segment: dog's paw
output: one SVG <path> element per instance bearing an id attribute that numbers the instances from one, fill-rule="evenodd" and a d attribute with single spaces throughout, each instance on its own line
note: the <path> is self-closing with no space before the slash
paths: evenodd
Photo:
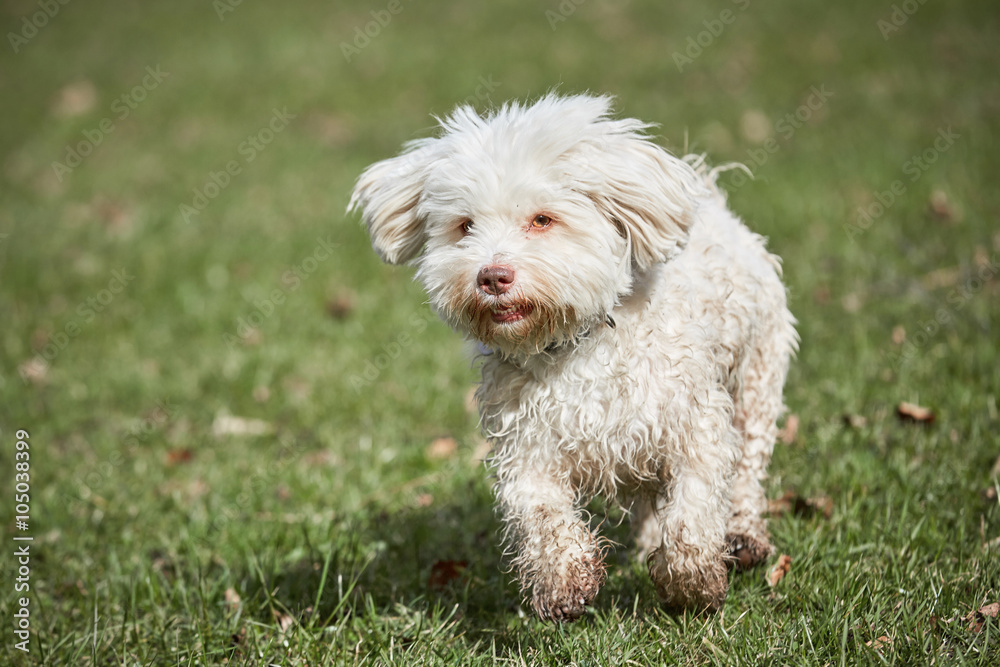
<path id="1" fill-rule="evenodd" d="M 595 558 L 589 557 L 584 561 L 571 568 L 571 574 L 561 579 L 543 583 L 536 583 L 533 589 L 531 605 L 536 614 L 543 620 L 550 620 L 561 623 L 575 621 L 583 615 L 586 607 L 593 600 L 604 581 L 605 575 L 603 563 Z"/>
<path id="2" fill-rule="evenodd" d="M 669 610 L 677 612 L 688 610 L 698 612 L 716 612 L 724 605 L 728 592 L 728 577 L 724 560 L 720 557 L 708 563 L 695 567 L 677 567 L 667 563 L 660 548 L 650 555 L 648 562 L 650 575 L 655 585 L 660 602 Z"/>
<path id="3" fill-rule="evenodd" d="M 727 554 L 726 558 L 728 566 L 738 572 L 747 570 L 762 562 L 772 553 L 773 549 L 768 541 L 747 535 L 737 534 L 730 534 L 726 536 Z"/>

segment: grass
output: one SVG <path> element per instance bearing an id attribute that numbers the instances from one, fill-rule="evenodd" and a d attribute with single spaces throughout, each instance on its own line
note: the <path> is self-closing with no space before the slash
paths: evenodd
<path id="1" fill-rule="evenodd" d="M 0 50 L 0 314 L 0 451 L 3 457 L 2 662 L 17 665 L 620 664 L 998 664 L 998 619 L 975 619 L 975 611 L 1000 599 L 1000 508 L 997 501 L 1000 257 L 998 15 L 991 1 L 925 2 L 884 38 L 878 22 L 893 18 L 890 2 L 663 3 L 590 1 L 579 3 L 406 3 L 348 63 L 342 46 L 390 3 L 240 3 L 220 17 L 211 2 L 65 4 L 27 43 Z M 801 422 L 795 441 L 777 446 L 768 493 L 831 498 L 831 515 L 784 513 L 770 520 L 776 546 L 793 559 L 789 573 L 772 589 L 765 569 L 734 578 L 727 606 L 715 617 L 671 616 L 660 609 L 642 566 L 632 561 L 617 509 L 593 506 L 621 546 L 611 556 L 610 579 L 585 620 L 565 627 L 532 620 L 503 565 L 476 421 L 465 400 L 476 373 L 457 337 L 430 316 L 410 269 L 381 266 L 357 221 L 342 214 L 354 179 L 372 161 L 390 156 L 463 99 L 478 106 L 540 95 L 552 88 L 615 93 L 622 113 L 661 123 L 664 144 L 748 164 L 755 180 L 726 176 L 732 205 L 781 254 L 803 345 L 787 385 L 787 404 Z M 30 654 L 15 649 L 15 536 L 30 535 Z M 16 528 L 13 471 L 17 428 L 31 433 L 29 531 Z M 674 58 L 726 9 L 732 18 L 689 64 Z M 19 32 L 37 4 L 11 0 L 2 4 L 5 32 Z M 937 419 L 930 425 L 904 423 L 895 414 L 902 400 L 931 407 Z M 69 172 L 52 167 L 89 136 L 101 142 Z M 279 132 L 264 133 L 277 110 L 294 115 Z M 146 66 L 170 73 L 154 85 Z M 859 206 L 876 213 L 859 225 Z M 934 144 L 949 127 L 959 137 Z"/>

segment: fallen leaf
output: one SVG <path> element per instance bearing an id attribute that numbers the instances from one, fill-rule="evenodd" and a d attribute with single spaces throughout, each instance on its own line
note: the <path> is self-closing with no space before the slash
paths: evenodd
<path id="1" fill-rule="evenodd" d="M 864 428 L 867 424 L 867 418 L 861 415 L 845 414 L 843 417 L 843 421 L 846 426 L 857 429 Z"/>
<path id="2" fill-rule="evenodd" d="M 470 459 L 470 463 L 477 466 L 481 465 L 491 452 L 492 448 L 489 442 L 485 439 L 480 441 L 473 451 L 472 455 Z"/>
<path id="3" fill-rule="evenodd" d="M 995 602 L 983 606 L 969 614 L 965 619 L 970 621 L 969 631 L 975 633 L 979 633 L 987 618 L 997 618 L 1000 613 L 1000 603 Z"/>
<path id="4" fill-rule="evenodd" d="M 349 290 L 341 290 L 335 297 L 328 301 L 327 306 L 327 311 L 330 316 L 338 320 L 342 320 L 346 318 L 355 310 L 356 300 L 354 293 Z"/>
<path id="5" fill-rule="evenodd" d="M 474 386 L 468 389 L 464 397 L 464 407 L 469 414 L 476 414 L 478 410 L 476 396 L 477 388 Z"/>
<path id="6" fill-rule="evenodd" d="M 774 587 L 789 573 L 791 566 L 792 558 L 786 554 L 781 554 L 777 562 L 768 575 L 768 582 L 769 586 Z"/>
<path id="7" fill-rule="evenodd" d="M 847 313 L 855 313 L 859 311 L 863 304 L 862 298 L 857 293 L 851 293 L 844 296 L 841 300 L 842 306 Z"/>
<path id="8" fill-rule="evenodd" d="M 81 80 L 67 85 L 60 89 L 52 106 L 52 114 L 61 118 L 72 118 L 87 113 L 95 107 L 97 102 L 97 91 L 93 83 L 88 80 Z"/>
<path id="9" fill-rule="evenodd" d="M 792 513 L 796 516 L 808 518 L 820 513 L 826 519 L 831 518 L 833 511 L 833 500 L 826 496 L 818 496 L 806 499 L 793 491 L 786 491 L 781 497 L 768 501 L 768 514 L 775 516 Z"/>
<path id="10" fill-rule="evenodd" d="M 887 636 L 884 635 L 864 643 L 868 646 L 876 650 L 880 649 L 884 646 L 892 644 L 892 640 Z"/>
<path id="11" fill-rule="evenodd" d="M 929 204 L 929 210 L 934 217 L 944 222 L 952 222 L 956 217 L 954 209 L 950 203 L 946 192 L 942 190 L 936 190 L 932 192 Z"/>
<path id="12" fill-rule="evenodd" d="M 37 385 L 45 384 L 48 375 L 49 365 L 42 357 L 36 356 L 18 365 L 18 372 L 21 378 Z"/>
<path id="13" fill-rule="evenodd" d="M 919 423 L 930 424 L 935 421 L 936 416 L 930 409 L 907 402 L 901 402 L 897 408 L 897 414 L 902 420 L 915 422 Z"/>
<path id="14" fill-rule="evenodd" d="M 979 268 L 983 268 L 991 265 L 991 260 L 989 251 L 984 247 L 978 244 L 974 250 L 973 259 L 974 264 Z"/>
<path id="15" fill-rule="evenodd" d="M 275 619 L 278 625 L 280 633 L 283 634 L 294 624 L 294 618 L 287 614 L 274 610 L 273 613 Z"/>
<path id="16" fill-rule="evenodd" d="M 924 276 L 922 283 L 928 289 L 933 289 L 953 286 L 957 284 L 961 273 L 959 267 L 949 267 L 932 271 Z"/>
<path id="17" fill-rule="evenodd" d="M 190 462 L 193 458 L 193 453 L 190 449 L 184 448 L 176 448 L 168 451 L 167 456 L 167 465 L 174 466 L 184 463 Z"/>
<path id="18" fill-rule="evenodd" d="M 232 588 L 227 588 L 224 594 L 224 599 L 226 604 L 232 611 L 236 611 L 239 607 L 241 602 L 241 598 L 237 592 Z"/>
<path id="19" fill-rule="evenodd" d="M 779 433 L 778 437 L 784 444 L 792 444 L 796 439 L 800 421 L 797 414 L 789 414 L 787 418 L 784 426 Z"/>
<path id="20" fill-rule="evenodd" d="M 457 441 L 451 437 L 440 437 L 434 439 L 428 447 L 425 452 L 428 458 L 435 459 L 446 459 L 452 457 L 457 450 Z"/>
<path id="21" fill-rule="evenodd" d="M 273 432 L 274 428 L 271 424 L 262 420 L 245 418 L 227 415 L 217 415 L 214 421 L 212 429 L 215 436 L 220 437 L 228 435 L 241 436 L 249 435 L 254 436 L 267 434 Z"/>
<path id="22" fill-rule="evenodd" d="M 442 590 L 449 584 L 455 580 L 460 578 L 468 566 L 468 561 L 460 561 L 446 560 L 444 561 L 438 561 L 433 564 L 428 579 L 428 588 L 432 590 Z"/>
<path id="23" fill-rule="evenodd" d="M 772 134 L 772 127 L 771 122 L 768 116 L 760 110 L 752 109 L 745 110 L 740 118 L 740 133 L 749 143 L 760 144 L 767 140 Z"/>
<path id="24" fill-rule="evenodd" d="M 830 291 L 829 287 L 825 285 L 820 285 L 813 292 L 813 297 L 815 302 L 821 305 L 826 305 L 830 299 Z"/>

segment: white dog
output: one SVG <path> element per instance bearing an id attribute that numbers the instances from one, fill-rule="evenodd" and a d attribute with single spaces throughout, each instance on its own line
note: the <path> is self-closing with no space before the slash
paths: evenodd
<path id="1" fill-rule="evenodd" d="M 728 210 L 713 176 L 698 157 L 676 158 L 650 141 L 640 120 L 611 118 L 609 97 L 548 95 L 529 107 L 511 103 L 483 118 L 464 106 L 442 121 L 440 136 L 410 142 L 400 156 L 370 165 L 357 182 L 348 210 L 361 209 L 375 250 L 389 264 L 412 262 L 435 310 L 446 322 L 480 342 L 483 382 L 477 394 L 483 428 L 494 447 L 490 460 L 507 542 L 524 591 L 539 617 L 564 621 L 578 618 L 604 581 L 604 543 L 589 526 L 580 507 L 599 493 L 632 507 L 634 534 L 662 602 L 672 608 L 718 609 L 727 597 L 727 564 L 743 569 L 764 560 L 772 551 L 763 515 L 767 503 L 762 486 L 775 438 L 784 381 L 797 338 L 780 275 L 780 260 Z"/>

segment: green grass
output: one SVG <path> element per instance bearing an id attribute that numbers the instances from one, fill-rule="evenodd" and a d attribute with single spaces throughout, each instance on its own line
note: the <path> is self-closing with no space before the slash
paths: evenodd
<path id="1" fill-rule="evenodd" d="M 894 12 L 890 2 L 672 3 L 587 0 L 552 28 L 542 4 L 409 2 L 348 63 L 340 46 L 390 3 L 241 3 L 220 20 L 211 2 L 68 3 L 20 49 L 0 48 L 0 369 L 1 663 L 26 665 L 645 664 L 998 664 L 1000 624 L 993 618 L 977 629 L 965 617 L 1000 597 L 1000 514 L 991 469 L 1000 452 L 1000 280 L 1000 142 L 1000 18 L 992 1 L 926 2 L 885 40 L 876 23 Z M 659 608 L 643 567 L 632 560 L 618 510 L 593 507 L 620 546 L 610 557 L 610 579 L 583 621 L 562 628 L 531 619 L 502 561 L 475 416 L 464 405 L 476 372 L 457 336 L 431 317 L 410 269 L 381 266 L 357 220 L 342 214 L 357 174 L 431 128 L 432 118 L 482 91 L 483 80 L 496 87 L 477 106 L 560 91 L 612 92 L 622 113 L 660 123 L 665 145 L 749 165 L 753 182 L 726 175 L 732 205 L 782 257 L 803 344 L 787 385 L 787 404 L 802 421 L 796 441 L 776 448 L 768 494 L 831 497 L 832 515 L 773 517 L 773 541 L 793 559 L 790 573 L 772 590 L 763 569 L 733 578 L 729 602 L 715 617 L 671 616 Z M 30 655 L 14 647 L 16 536 L 31 535 Z M 16 429 L 30 431 L 30 530 L 16 530 L 13 472 Z M 88 157 L 60 179 L 52 166 L 106 118 L 114 125 Z M 734 19 L 681 72 L 672 57 L 728 8 Z M 296 115 L 250 163 L 240 145 L 267 125 L 276 109 Z M 183 210 L 231 160 L 240 169 L 189 223 Z M 170 73 L 121 119 L 114 102 L 143 81 L 148 66 Z M 861 234 L 847 228 L 898 180 L 903 191 Z M 928 427 L 900 422 L 894 411 L 901 400 L 929 406 L 938 418 Z M 33 1 L 0 4 L 5 35 L 39 9 Z M 259 435 L 216 434 L 226 414 L 265 422 Z M 811 89 L 823 86 L 834 95 L 806 113 Z M 456 451 L 429 456 L 431 442 L 454 437 Z M 75 111 L 58 102 L 68 85 L 81 92 Z M 935 138 L 949 127 L 960 136 L 937 152 Z M 926 171 L 907 161 L 935 149 Z M 49 356 L 47 368 L 28 374 L 25 363 Z M 459 577 L 450 577 L 449 560 L 467 563 Z"/>

